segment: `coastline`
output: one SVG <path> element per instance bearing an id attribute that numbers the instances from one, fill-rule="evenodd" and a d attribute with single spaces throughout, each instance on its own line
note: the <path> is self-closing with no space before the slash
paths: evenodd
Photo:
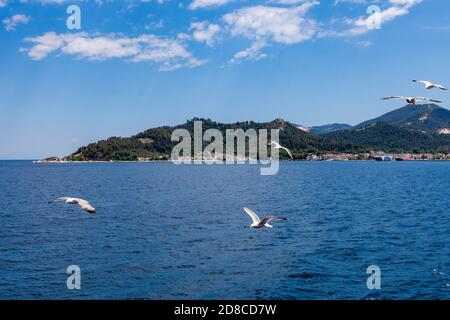
<path id="1" fill-rule="evenodd" d="M 450 161 L 450 157 L 445 159 L 417 159 L 401 160 L 395 159 L 387 160 L 365 159 L 329 159 L 325 160 L 321 159 L 295 159 L 291 160 L 289 159 L 279 160 L 282 162 L 445 162 Z M 111 161 L 100 160 L 80 161 L 56 161 L 34 160 L 29 160 L 36 164 L 82 164 L 105 163 L 172 163 L 175 161 L 169 160 L 157 160 L 135 161 L 109 160 Z M 224 164 L 227 162 L 223 161 L 224 162 L 215 162 L 211 164 Z M 207 164 L 207 160 L 200 164 Z"/>
<path id="2" fill-rule="evenodd" d="M 364 153 L 322 153 L 318 154 L 314 153 L 305 154 L 300 157 L 294 153 L 294 157 L 291 159 L 287 158 L 279 159 L 281 161 L 450 161 L 450 153 L 389 153 L 381 151 L 373 151 Z M 34 163 L 161 163 L 176 162 L 187 163 L 201 160 L 201 163 L 212 164 L 216 164 L 227 163 L 222 154 L 214 157 L 182 157 L 175 159 L 170 159 L 169 156 L 160 157 L 159 159 L 155 159 L 147 157 L 138 157 L 134 160 L 74 160 L 69 157 L 63 157 L 61 158 L 54 156 L 39 160 L 31 161 Z M 234 156 L 233 162 L 247 163 L 251 161 L 252 163 L 259 162 L 258 159 L 239 156 Z"/>

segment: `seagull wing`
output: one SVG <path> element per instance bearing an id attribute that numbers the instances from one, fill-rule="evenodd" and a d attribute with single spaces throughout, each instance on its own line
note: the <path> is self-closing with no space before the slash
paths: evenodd
<path id="1" fill-rule="evenodd" d="M 261 220 L 261 224 L 263 224 L 263 225 L 273 220 L 287 220 L 286 218 L 274 216 L 268 216 L 266 217 Z"/>
<path id="2" fill-rule="evenodd" d="M 292 160 L 293 158 L 293 157 L 289 149 L 284 147 L 281 147 L 282 149 L 286 151 L 289 155 Z"/>
<path id="3" fill-rule="evenodd" d="M 274 148 L 281 148 L 281 145 L 278 143 L 274 141 L 270 141 L 270 143 L 274 145 Z"/>
<path id="4" fill-rule="evenodd" d="M 95 208 L 87 201 L 83 199 L 78 199 L 78 198 L 74 200 L 79 204 L 82 209 L 90 213 L 94 213 L 95 212 Z"/>
<path id="5" fill-rule="evenodd" d="M 436 86 L 438 89 L 445 90 L 449 90 L 442 85 L 438 84 L 434 86 Z"/>
<path id="6" fill-rule="evenodd" d="M 54 200 L 48 202 L 49 204 L 52 203 L 63 201 L 65 201 L 70 198 L 66 197 L 61 197 L 59 198 L 58 198 Z"/>
<path id="7" fill-rule="evenodd" d="M 292 160 L 293 158 L 293 157 L 290 151 L 290 150 L 285 147 L 282 146 L 278 143 L 274 141 L 271 141 L 271 144 L 273 144 L 275 149 L 282 149 L 286 151 L 289 155 L 291 158 Z"/>
<path id="8" fill-rule="evenodd" d="M 390 96 L 388 97 L 382 98 L 383 100 L 398 99 L 408 99 L 408 97 L 400 96 Z"/>
<path id="9" fill-rule="evenodd" d="M 437 103 L 442 103 L 442 101 L 432 99 L 425 97 L 415 97 L 413 98 L 417 101 L 429 101 Z"/>
<path id="10" fill-rule="evenodd" d="M 256 213 L 250 209 L 246 207 L 243 208 L 246 213 L 251 217 L 253 223 L 256 224 L 260 223 L 260 219 Z"/>

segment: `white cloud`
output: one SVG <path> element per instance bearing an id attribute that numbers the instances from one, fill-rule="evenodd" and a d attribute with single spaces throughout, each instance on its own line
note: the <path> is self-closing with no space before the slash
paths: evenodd
<path id="1" fill-rule="evenodd" d="M 315 21 L 305 17 L 306 13 L 313 7 L 320 3 L 317 1 L 303 1 L 302 5 L 286 7 L 262 6 L 256 6 L 239 9 L 225 15 L 223 18 L 229 29 L 232 35 L 245 37 L 253 41 L 250 47 L 235 54 L 230 62 L 234 63 L 242 59 L 248 59 L 259 60 L 266 57 L 265 53 L 261 53 L 261 49 L 267 46 L 268 43 L 273 42 L 285 44 L 293 44 L 308 40 L 313 38 L 317 31 L 317 26 Z"/>
<path id="2" fill-rule="evenodd" d="M 165 27 L 164 26 L 164 21 L 163 19 L 159 19 L 161 20 L 151 22 L 146 24 L 144 27 L 147 30 L 157 29 Z"/>
<path id="3" fill-rule="evenodd" d="M 208 46 L 213 46 L 217 40 L 218 34 L 220 33 L 221 29 L 220 25 L 215 24 L 211 24 L 207 21 L 204 21 L 200 22 L 195 22 L 191 23 L 190 28 L 190 30 L 193 30 L 192 38 L 197 41 L 201 42 L 205 42 Z"/>
<path id="4" fill-rule="evenodd" d="M 257 61 L 263 59 L 267 57 L 267 54 L 261 52 L 261 48 L 262 50 L 267 45 L 265 41 L 263 40 L 257 40 L 249 47 L 247 49 L 237 52 L 229 62 L 230 63 L 237 63 L 241 61 L 242 59 L 255 60 Z"/>
<path id="5" fill-rule="evenodd" d="M 236 10 L 224 16 L 223 18 L 229 27 L 232 35 L 240 35 L 255 40 L 264 39 L 285 44 L 292 44 L 307 40 L 312 38 L 316 31 L 316 23 L 313 19 L 308 19 L 304 17 L 310 8 L 318 4 L 318 1 L 309 1 L 299 6 L 290 7 L 286 8 L 266 6 L 255 6 Z"/>
<path id="6" fill-rule="evenodd" d="M 0 0 L 0 8 L 8 6 L 7 5 L 7 0 Z"/>
<path id="7" fill-rule="evenodd" d="M 374 13 L 366 17 L 361 17 L 354 19 L 346 19 L 346 23 L 352 26 L 351 28 L 344 31 L 336 34 L 342 36 L 357 36 L 365 34 L 369 32 L 375 28 L 372 27 L 377 25 L 381 27 L 384 24 L 391 21 L 400 16 L 403 16 L 409 14 L 411 8 L 421 3 L 423 0 L 388 0 L 389 7 Z"/>
<path id="8" fill-rule="evenodd" d="M 185 33 L 181 33 L 177 34 L 177 39 L 182 40 L 191 40 L 191 36 L 189 34 Z"/>
<path id="9" fill-rule="evenodd" d="M 210 7 L 221 6 L 226 4 L 230 2 L 232 0 L 193 0 L 191 4 L 189 5 L 189 9 L 194 10 L 200 8 Z"/>
<path id="10" fill-rule="evenodd" d="M 394 5 L 410 6 L 410 7 L 418 4 L 423 1 L 421 0 L 388 0 L 388 2 Z"/>
<path id="11" fill-rule="evenodd" d="M 6 17 L 3 21 L 4 26 L 7 31 L 14 31 L 17 25 L 18 26 L 20 24 L 26 24 L 29 22 L 30 18 L 29 16 L 21 14 L 18 14 L 11 17 L 7 18 Z"/>
<path id="12" fill-rule="evenodd" d="M 26 42 L 32 43 L 32 47 L 21 50 L 27 52 L 29 57 L 34 60 L 41 60 L 45 58 L 50 54 L 56 52 L 74 56 L 81 59 L 96 60 L 123 59 L 133 62 L 143 62 L 147 61 L 157 63 L 162 71 L 177 69 L 183 67 L 198 67 L 207 61 L 196 59 L 179 40 L 163 38 L 148 34 L 142 35 L 135 37 L 129 37 L 113 34 L 103 35 L 84 33 L 86 32 L 58 34 L 54 32 L 48 32 L 41 36 L 23 39 Z"/>
<path id="13" fill-rule="evenodd" d="M 362 4 L 371 4 L 369 5 L 378 4 L 382 4 L 403 5 L 414 5 L 422 1 L 423 0 L 335 0 L 334 5 L 337 5 L 341 3 Z M 289 0 L 284 0 L 287 1 L 291 1 Z"/>

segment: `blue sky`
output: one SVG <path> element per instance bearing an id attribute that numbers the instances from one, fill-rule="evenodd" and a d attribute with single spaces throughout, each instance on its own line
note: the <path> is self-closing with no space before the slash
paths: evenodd
<path id="1" fill-rule="evenodd" d="M 246 120 L 269 121 L 279 117 L 307 126 L 338 122 L 355 124 L 399 107 L 405 103 L 380 101 L 381 97 L 388 95 L 425 95 L 448 102 L 445 92 L 429 91 L 411 83 L 411 79 L 425 79 L 450 85 L 450 67 L 450 2 L 442 0 L 329 0 L 283 0 L 249 1 L 244 0 L 130 1 L 0 0 L 0 64 L 0 159 L 40 158 L 51 155 L 67 155 L 82 145 L 111 136 L 128 136 L 154 126 L 178 124 L 196 116 L 227 122 Z M 68 30 L 66 7 L 75 3 L 81 8 L 81 30 Z M 368 8 L 377 5 L 376 13 Z"/>

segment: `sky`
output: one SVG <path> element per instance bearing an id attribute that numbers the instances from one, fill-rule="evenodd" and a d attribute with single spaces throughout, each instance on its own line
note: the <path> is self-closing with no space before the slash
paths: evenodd
<path id="1" fill-rule="evenodd" d="M 210 118 L 219 122 L 253 121 L 269 121 L 280 117 L 298 125 L 311 126 L 337 122 L 355 124 L 403 106 L 401 101 L 381 101 L 381 97 L 392 95 L 425 96 L 444 101 L 442 106 L 447 107 L 449 99 L 444 91 L 427 91 L 410 80 L 419 79 L 450 85 L 450 0 L 259 0 L 136 0 L 132 1 L 0 0 L 0 159 L 37 159 L 49 156 L 64 156 L 89 143 L 112 136 L 129 136 L 152 127 L 179 124 L 194 117 Z M 71 4 L 79 7 L 79 20 L 72 9 Z"/>

